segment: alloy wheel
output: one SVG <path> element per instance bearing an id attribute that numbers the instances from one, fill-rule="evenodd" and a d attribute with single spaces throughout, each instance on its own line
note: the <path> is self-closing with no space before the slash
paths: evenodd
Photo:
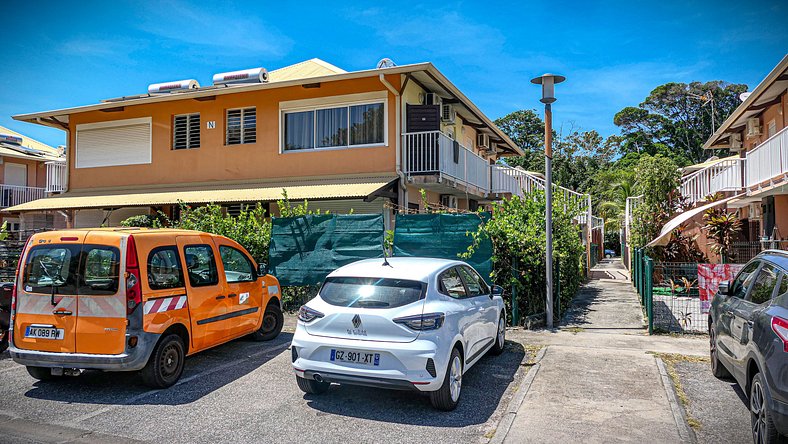
<path id="1" fill-rule="evenodd" d="M 455 356 L 451 363 L 450 376 L 450 392 L 451 398 L 453 402 L 457 402 L 459 398 L 461 389 L 462 371 L 462 365 L 459 357 Z"/>
<path id="2" fill-rule="evenodd" d="M 750 406 L 753 438 L 755 443 L 766 443 L 766 411 L 765 398 L 763 392 L 763 388 L 759 381 L 753 381 L 753 385 L 750 398 Z"/>

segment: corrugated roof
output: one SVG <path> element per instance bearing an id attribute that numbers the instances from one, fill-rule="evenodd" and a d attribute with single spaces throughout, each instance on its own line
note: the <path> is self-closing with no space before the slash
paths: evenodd
<path id="1" fill-rule="evenodd" d="M 306 199 L 313 200 L 351 198 L 365 198 L 390 184 L 396 177 L 351 179 L 316 183 L 246 184 L 241 185 L 192 188 L 186 187 L 155 188 L 151 189 L 95 192 L 91 191 L 69 192 L 53 197 L 32 201 L 2 210 L 9 212 L 21 212 L 72 209 L 109 208 L 170 205 L 182 202 L 193 204 L 257 202 L 269 202 L 281 199 L 283 189 L 287 190 L 288 198 L 294 201 Z"/>
<path id="2" fill-rule="evenodd" d="M 345 73 L 348 72 L 318 58 L 315 58 L 274 70 L 269 73 L 269 82 L 275 82 L 310 78 Z"/>
<path id="3" fill-rule="evenodd" d="M 57 160 L 59 155 L 59 150 L 48 145 L 3 126 L 0 126 L 0 134 L 10 135 L 22 138 L 22 146 L 40 151 L 46 155 L 42 157 L 27 154 L 10 149 L 0 147 L 0 155 L 21 158 L 37 160 Z"/>

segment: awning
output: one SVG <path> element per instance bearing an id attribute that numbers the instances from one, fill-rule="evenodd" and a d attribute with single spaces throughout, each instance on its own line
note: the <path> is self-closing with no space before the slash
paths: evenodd
<path id="1" fill-rule="evenodd" d="M 709 204 L 686 211 L 676 216 L 663 226 L 659 236 L 646 245 L 648 247 L 659 246 L 663 246 L 667 245 L 671 238 L 674 230 L 684 223 L 707 210 L 724 204 L 731 200 L 743 196 L 743 194 L 739 194 L 728 198 L 713 202 Z"/>
<path id="2" fill-rule="evenodd" d="M 5 209 L 6 212 L 22 212 L 73 209 L 92 209 L 170 205 L 181 202 L 193 204 L 258 202 L 269 202 L 281 199 L 283 188 L 287 191 L 288 198 L 293 201 L 306 199 L 313 200 L 322 200 L 371 197 L 377 192 L 385 190 L 395 181 L 397 177 L 345 179 L 341 182 L 333 181 L 286 183 L 245 184 L 232 186 L 174 187 L 167 189 L 158 188 L 141 190 L 106 191 L 102 192 L 90 191 L 69 192 L 53 197 L 32 201 Z"/>

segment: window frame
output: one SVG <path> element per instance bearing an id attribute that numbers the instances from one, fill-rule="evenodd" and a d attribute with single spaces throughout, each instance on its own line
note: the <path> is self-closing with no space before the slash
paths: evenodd
<path id="1" fill-rule="evenodd" d="M 202 121 L 200 112 L 174 114 L 172 117 L 172 122 L 171 131 L 172 135 L 171 140 L 172 146 L 171 151 L 181 151 L 201 148 L 201 144 L 202 128 L 201 129 Z M 186 125 L 186 142 L 187 146 L 183 148 L 177 148 L 175 139 L 176 135 L 176 119 L 180 117 L 186 117 L 187 120 Z M 191 119 L 196 116 L 198 120 L 197 130 L 197 146 L 190 146 Z"/>
<path id="2" fill-rule="evenodd" d="M 183 246 L 183 253 L 184 265 L 187 265 L 184 268 L 186 272 L 185 275 L 188 276 L 188 282 L 190 287 L 195 288 L 212 286 L 216 286 L 221 284 L 221 280 L 219 274 L 219 272 L 216 260 L 216 255 L 213 246 L 205 243 L 199 244 L 189 244 Z M 192 282 L 191 276 L 189 276 L 188 269 L 188 264 L 186 264 L 186 249 L 194 247 L 206 247 L 210 250 L 213 267 L 216 272 L 216 282 L 203 283 L 196 285 Z"/>
<path id="3" fill-rule="evenodd" d="M 480 284 L 480 290 L 483 293 L 473 296 L 469 295 L 468 297 L 490 296 L 492 291 L 490 286 L 486 282 L 483 278 L 476 270 L 471 267 L 467 265 L 462 265 L 455 268 L 466 270 L 464 271 L 469 274 L 478 280 Z M 461 279 L 465 284 L 467 290 L 468 288 L 468 293 L 470 293 L 470 289 L 469 284 L 465 279 L 462 273 L 459 273 Z M 486 292 L 483 291 L 486 289 Z"/>
<path id="4" fill-rule="evenodd" d="M 225 134 L 225 146 L 247 145 L 256 144 L 258 140 L 257 137 L 258 117 L 259 117 L 255 106 L 247 106 L 245 107 L 225 108 L 225 128 L 224 126 Z M 232 111 L 241 111 L 240 120 L 241 124 L 240 129 L 240 143 L 230 143 L 229 138 L 229 113 Z M 254 132 L 254 141 L 248 142 L 244 140 L 244 116 L 248 110 L 254 110 L 255 115 Z"/>
<path id="5" fill-rule="evenodd" d="M 753 279 L 749 289 L 747 291 L 743 300 L 755 305 L 762 305 L 771 303 L 779 294 L 780 287 L 785 275 L 779 266 L 768 261 L 762 260 L 761 263 L 757 269 L 757 273 Z M 776 274 L 774 285 L 768 300 L 760 302 L 753 301 L 752 298 L 753 292 L 764 269 L 767 266 L 771 268 Z"/>
<path id="6" fill-rule="evenodd" d="M 458 269 L 459 267 L 455 265 L 450 267 L 445 270 L 441 271 L 437 276 L 437 289 L 439 293 L 448 297 L 454 300 L 464 300 L 473 297 L 469 295 L 469 290 L 463 278 Z M 443 276 L 452 270 L 455 270 L 465 291 L 465 295 L 461 297 L 456 297 L 451 295 L 445 287 L 443 283 Z"/>
<path id="7" fill-rule="evenodd" d="M 284 154 L 353 149 L 362 148 L 384 147 L 389 145 L 389 119 L 388 100 L 387 96 L 376 94 L 373 98 L 366 94 L 358 94 L 365 97 L 355 100 L 351 98 L 331 100 L 333 98 L 322 98 L 317 102 L 310 100 L 287 102 L 280 103 L 279 118 L 279 153 Z M 350 145 L 350 126 L 351 107 L 361 105 L 372 105 L 375 104 L 383 104 L 383 141 L 378 143 Z M 317 111 L 323 109 L 333 109 L 335 108 L 347 108 L 347 145 L 327 147 L 317 147 Z M 297 150 L 289 150 L 285 149 L 286 140 L 285 135 L 285 117 L 287 113 L 307 112 L 313 112 L 313 148 Z"/>
<path id="8" fill-rule="evenodd" d="M 165 245 L 153 248 L 149 253 L 146 262 L 146 271 L 148 279 L 148 286 L 152 291 L 167 290 L 186 288 L 186 279 L 184 275 L 184 262 L 181 261 L 181 256 L 179 251 L 177 245 Z M 151 285 L 150 279 L 151 273 L 150 264 L 151 266 L 151 258 L 159 252 L 165 250 L 171 250 L 175 252 L 176 262 L 179 267 L 179 278 L 182 285 L 173 287 L 160 287 Z"/>
<path id="9" fill-rule="evenodd" d="M 257 279 L 256 266 L 255 262 L 250 259 L 244 252 L 232 246 L 228 245 L 218 245 L 219 252 L 219 256 L 222 263 L 223 270 L 225 275 L 225 281 L 229 284 L 242 283 L 255 282 Z M 227 279 L 227 270 L 223 260 L 222 251 L 223 247 L 232 250 L 233 250 L 241 255 L 246 261 L 250 267 L 251 271 L 250 275 L 251 279 L 245 280 L 231 281 Z"/>
<path id="10" fill-rule="evenodd" d="M 759 259 L 755 259 L 754 261 L 747 264 L 737 273 L 731 281 L 730 297 L 735 298 L 741 300 L 747 300 L 749 293 L 758 274 L 764 262 Z M 735 284 L 739 277 L 746 268 L 753 263 L 757 264 L 755 268 L 743 281 L 743 285 L 746 280 L 752 276 L 752 279 L 744 290 L 743 294 L 740 296 L 734 295 Z"/>

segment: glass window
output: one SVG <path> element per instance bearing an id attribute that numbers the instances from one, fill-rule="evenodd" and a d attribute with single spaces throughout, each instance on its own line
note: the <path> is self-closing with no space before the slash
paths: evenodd
<path id="1" fill-rule="evenodd" d="M 173 117 L 173 150 L 200 148 L 200 113 L 179 115 Z"/>
<path id="2" fill-rule="evenodd" d="M 383 143 L 384 139 L 384 107 L 383 103 L 375 103 L 377 104 L 356 105 L 350 107 L 350 145 L 359 145 Z"/>
<path id="3" fill-rule="evenodd" d="M 454 298 L 463 298 L 467 296 L 466 289 L 456 268 L 451 268 L 440 275 L 439 279 L 441 288 L 440 291 Z"/>
<path id="4" fill-rule="evenodd" d="M 25 292 L 68 295 L 76 294 L 76 276 L 81 245 L 49 245 L 33 247 L 27 256 L 23 278 Z"/>
<path id="5" fill-rule="evenodd" d="M 732 285 L 730 293 L 733 296 L 739 298 L 744 298 L 752 280 L 754 277 L 754 273 L 760 264 L 760 261 L 754 261 L 747 265 L 737 276 Z"/>
<path id="6" fill-rule="evenodd" d="M 192 287 L 206 286 L 218 284 L 218 276 L 216 264 L 212 248 L 208 245 L 193 245 L 184 247 L 184 256 L 190 283 Z"/>
<path id="7" fill-rule="evenodd" d="M 78 292 L 79 294 L 94 295 L 109 295 L 116 294 L 118 290 L 119 274 L 119 261 L 120 255 L 118 249 L 113 247 L 95 246 L 87 246 L 82 247 L 85 258 L 84 270 Z"/>
<path id="8" fill-rule="evenodd" d="M 320 109 L 316 111 L 317 122 L 316 127 L 316 147 L 334 147 L 347 146 L 347 129 L 348 125 L 347 108 L 333 108 L 329 109 Z"/>
<path id="9" fill-rule="evenodd" d="M 227 145 L 256 143 L 256 107 L 249 107 L 251 108 L 227 110 L 226 117 L 226 143 Z"/>
<path id="10" fill-rule="evenodd" d="M 418 301 L 424 297 L 426 284 L 416 281 L 396 279 L 349 277 L 328 277 L 319 291 L 320 298 L 332 305 L 346 307 L 381 308 L 393 308 L 403 306 Z"/>
<path id="11" fill-rule="evenodd" d="M 761 304 L 770 301 L 772 298 L 773 291 L 777 283 L 778 272 L 772 264 L 765 263 L 759 272 L 754 282 L 752 290 L 749 295 L 749 300 L 756 304 Z"/>
<path id="12" fill-rule="evenodd" d="M 458 268 L 468 289 L 469 296 L 489 295 L 490 293 L 489 288 L 481 277 L 475 271 L 468 267 L 462 267 Z"/>
<path id="13" fill-rule="evenodd" d="M 251 261 L 241 252 L 234 248 L 226 246 L 219 246 L 220 254 L 224 269 L 226 280 L 228 283 L 241 282 L 249 282 L 255 280 L 254 267 Z"/>
<path id="14" fill-rule="evenodd" d="M 177 247 L 173 246 L 157 247 L 149 254 L 147 265 L 148 279 L 149 288 L 156 290 L 163 289 L 180 288 L 185 286 L 182 268 L 178 255 Z"/>
<path id="15" fill-rule="evenodd" d="M 314 148 L 314 111 L 306 111 L 300 112 L 286 113 L 284 121 L 285 126 L 284 130 L 285 136 L 285 143 L 284 150 L 301 150 Z"/>

